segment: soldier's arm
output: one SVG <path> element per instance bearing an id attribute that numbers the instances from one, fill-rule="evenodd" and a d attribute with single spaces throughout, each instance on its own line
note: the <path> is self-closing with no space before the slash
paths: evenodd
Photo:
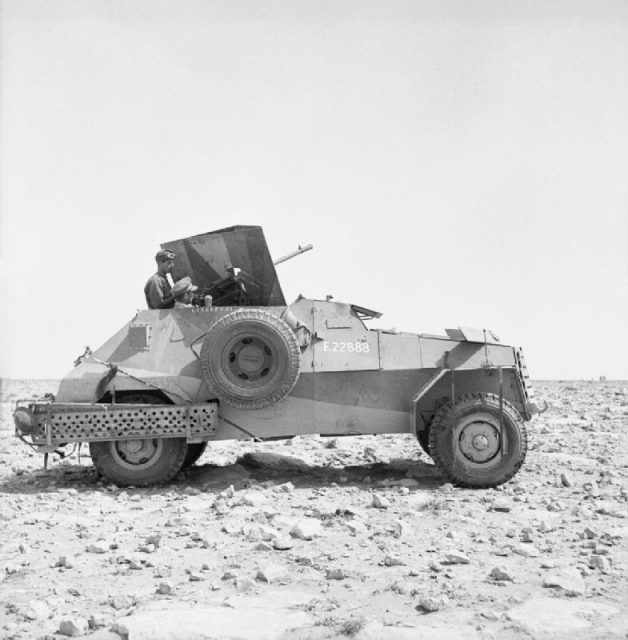
<path id="1" fill-rule="evenodd" d="M 174 299 L 171 295 L 165 296 L 165 292 L 162 283 L 156 280 L 152 280 L 148 286 L 148 294 L 151 304 L 154 309 L 160 309 L 167 308 L 172 305 Z"/>

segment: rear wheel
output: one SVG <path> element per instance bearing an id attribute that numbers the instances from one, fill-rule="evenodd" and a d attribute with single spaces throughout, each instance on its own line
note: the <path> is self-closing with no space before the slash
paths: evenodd
<path id="1" fill-rule="evenodd" d="M 89 442 L 91 459 L 94 465 L 101 474 L 119 486 L 134 486 L 143 487 L 170 482 L 181 469 L 186 458 L 188 448 L 185 438 L 148 438 L 141 439 L 95 442 Z M 131 404 L 156 404 L 156 398 L 148 394 L 139 393 L 125 396 L 123 402 Z"/>
<path id="2" fill-rule="evenodd" d="M 516 474 L 524 461 L 527 449 L 527 434 L 522 417 L 511 404 L 504 400 L 500 411 L 499 397 L 494 394 L 475 393 L 462 395 L 454 403 L 448 402 L 439 409 L 432 421 L 429 436 L 429 451 L 436 465 L 452 483 L 462 487 L 479 488 L 494 487 L 506 482 Z"/>

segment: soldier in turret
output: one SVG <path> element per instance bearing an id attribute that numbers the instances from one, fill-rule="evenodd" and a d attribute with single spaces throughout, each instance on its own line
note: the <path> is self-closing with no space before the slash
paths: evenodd
<path id="1" fill-rule="evenodd" d="M 172 289 L 171 293 L 175 300 L 174 305 L 175 308 L 188 307 L 194 306 L 192 304 L 193 295 L 198 289 L 198 287 L 192 284 L 190 277 L 185 277 L 175 283 Z"/>
<path id="2" fill-rule="evenodd" d="M 155 256 L 158 268 L 157 272 L 150 277 L 146 283 L 144 290 L 147 305 L 149 309 L 165 309 L 174 307 L 174 297 L 172 296 L 170 283 L 167 278 L 167 274 L 171 272 L 174 265 L 175 254 L 167 250 L 159 250 Z"/>

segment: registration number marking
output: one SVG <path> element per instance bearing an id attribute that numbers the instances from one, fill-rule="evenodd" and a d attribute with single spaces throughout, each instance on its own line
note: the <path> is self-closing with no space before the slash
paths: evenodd
<path id="1" fill-rule="evenodd" d="M 328 352 L 353 353 L 366 353 L 370 352 L 370 343 L 357 341 L 358 342 L 337 342 L 323 341 L 323 351 Z"/>

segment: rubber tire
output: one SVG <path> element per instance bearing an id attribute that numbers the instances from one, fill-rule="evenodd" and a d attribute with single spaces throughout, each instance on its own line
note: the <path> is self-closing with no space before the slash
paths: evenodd
<path id="1" fill-rule="evenodd" d="M 208 443 L 206 442 L 199 443 L 188 443 L 186 456 L 181 469 L 185 469 L 194 465 L 198 461 L 205 451 L 207 447 Z"/>
<path id="2" fill-rule="evenodd" d="M 478 464 L 474 467 L 469 466 L 461 451 L 459 451 L 454 440 L 453 432 L 460 420 L 476 413 L 488 414 L 499 420 L 499 398 L 496 394 L 482 393 L 470 393 L 457 398 L 455 404 L 449 401 L 438 410 L 431 424 L 429 439 L 430 454 L 436 465 L 454 485 L 470 488 L 491 488 L 505 483 L 515 475 L 524 462 L 527 450 L 527 433 L 523 419 L 515 407 L 505 400 L 503 402 L 502 432 L 505 436 L 506 454 L 498 453 L 496 458 L 485 466 Z"/>
<path id="3" fill-rule="evenodd" d="M 212 395 L 229 406 L 241 409 L 258 409 L 271 406 L 289 393 L 297 382 L 300 366 L 300 348 L 294 332 L 284 320 L 263 309 L 253 308 L 249 309 L 239 309 L 224 316 L 210 327 L 204 339 L 201 351 L 201 369 L 203 379 Z M 228 372 L 228 360 L 235 342 L 250 338 L 261 342 L 269 349 L 273 359 L 273 370 L 267 380 L 248 382 L 238 379 L 234 372 Z"/>
<path id="4" fill-rule="evenodd" d="M 187 455 L 188 446 L 185 438 L 162 438 L 163 445 L 157 461 L 150 467 L 133 472 L 129 469 L 120 465 L 115 458 L 113 452 L 117 441 L 90 442 L 89 447 L 92 461 L 99 473 L 119 486 L 128 486 L 145 487 L 167 483 L 173 479 L 182 468 Z M 132 404 L 156 404 L 154 395 L 138 393 L 126 395 L 120 398 L 122 402 Z"/>

